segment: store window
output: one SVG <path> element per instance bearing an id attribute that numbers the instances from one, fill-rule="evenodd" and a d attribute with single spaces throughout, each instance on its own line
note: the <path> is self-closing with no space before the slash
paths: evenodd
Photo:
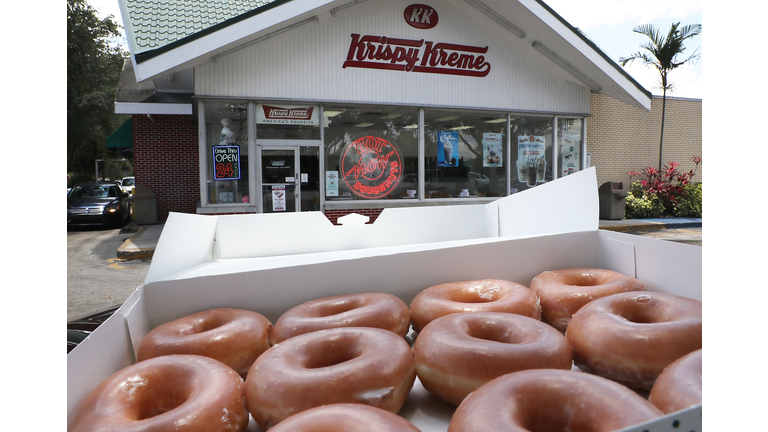
<path id="1" fill-rule="evenodd" d="M 424 114 L 425 170 L 425 198 L 504 197 L 507 181 L 506 169 L 507 153 L 507 117 L 506 113 L 448 110 L 427 109 Z"/>
<path id="2" fill-rule="evenodd" d="M 552 166 L 553 145 L 553 117 L 527 116 L 512 116 L 510 120 L 511 142 L 511 163 L 513 167 L 511 186 L 512 192 L 524 190 L 552 180 L 554 170 Z"/>
<path id="3" fill-rule="evenodd" d="M 325 201 L 373 199 L 416 199 L 418 173 L 419 113 L 418 108 L 375 106 L 356 106 L 326 105 L 323 112 L 325 157 Z"/>
<path id="4" fill-rule="evenodd" d="M 579 171 L 581 167 L 582 153 L 583 119 L 576 119 L 558 118 L 558 139 L 559 143 L 558 156 L 559 173 L 557 177 L 563 177 Z"/>
<path id="5" fill-rule="evenodd" d="M 204 103 L 205 117 L 205 142 L 208 171 L 207 176 L 208 202 L 212 204 L 246 204 L 250 202 L 248 167 L 249 161 L 247 115 L 248 106 L 247 102 L 208 101 Z"/>

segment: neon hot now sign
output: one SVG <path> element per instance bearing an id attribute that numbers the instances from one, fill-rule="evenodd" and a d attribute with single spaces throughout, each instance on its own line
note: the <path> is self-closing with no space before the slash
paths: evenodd
<path id="1" fill-rule="evenodd" d="M 391 193 L 398 185 L 402 177 L 402 156 L 397 146 L 374 132 L 367 132 L 352 139 L 343 149 L 340 162 L 340 167 L 343 181 L 355 195 L 368 199 L 382 198 Z"/>
<path id="2" fill-rule="evenodd" d="M 436 43 L 432 41 L 391 38 L 384 36 L 367 35 L 363 36 L 353 33 L 346 60 L 342 68 L 352 67 L 359 68 L 393 70 L 407 72 L 413 72 L 484 77 L 490 72 L 491 66 L 483 54 L 487 53 L 488 47 L 482 47 L 445 43 Z"/>

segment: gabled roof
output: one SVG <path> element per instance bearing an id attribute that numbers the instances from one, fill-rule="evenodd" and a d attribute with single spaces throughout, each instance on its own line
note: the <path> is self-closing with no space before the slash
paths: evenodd
<path id="1" fill-rule="evenodd" d="M 138 55 L 162 49 L 170 45 L 179 45 L 179 42 L 204 32 L 212 31 L 219 25 L 231 20 L 239 20 L 247 18 L 251 12 L 276 2 L 283 2 L 287 0 L 210 0 L 200 1 L 178 0 L 120 0 L 122 10 L 127 10 L 129 19 L 125 26 L 127 30 L 130 24 L 130 35 L 133 43 L 134 53 Z"/>
<path id="2" fill-rule="evenodd" d="M 353 4 L 363 3 L 367 0 L 212 0 L 200 1 L 178 0 L 119 0 L 137 81 L 142 81 L 172 72 L 190 68 L 212 60 L 222 53 L 293 25 Z M 652 95 L 594 44 L 587 36 L 566 21 L 541 0 L 462 0 L 475 6 L 491 19 L 504 21 L 519 32 L 518 37 L 528 42 L 530 47 L 549 59 L 553 65 L 566 71 L 595 92 L 605 94 L 632 105 L 649 110 Z"/>

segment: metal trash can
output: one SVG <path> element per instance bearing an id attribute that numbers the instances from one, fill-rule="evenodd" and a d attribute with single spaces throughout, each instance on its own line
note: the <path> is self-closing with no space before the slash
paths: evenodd
<path id="1" fill-rule="evenodd" d="M 602 220 L 620 220 L 624 218 L 626 202 L 628 191 L 623 188 L 623 182 L 606 182 L 599 187 L 599 218 Z"/>
<path id="2" fill-rule="evenodd" d="M 134 187 L 133 196 L 134 219 L 138 225 L 158 224 L 157 207 L 157 198 L 155 193 L 147 187 L 138 185 Z"/>

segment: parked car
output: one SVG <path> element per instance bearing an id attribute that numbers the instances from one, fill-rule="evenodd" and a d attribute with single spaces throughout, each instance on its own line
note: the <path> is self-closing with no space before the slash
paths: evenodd
<path id="1" fill-rule="evenodd" d="M 118 184 L 99 182 L 76 184 L 67 194 L 67 226 L 82 225 L 113 225 L 122 226 L 130 216 L 130 196 Z"/>
<path id="2" fill-rule="evenodd" d="M 470 182 L 471 183 L 470 188 L 480 190 L 487 190 L 490 185 L 490 179 L 485 175 L 481 173 L 469 172 Z"/>
<path id="3" fill-rule="evenodd" d="M 135 186 L 135 178 L 133 177 L 124 177 L 121 181 L 121 186 L 124 190 L 130 194 L 132 194 Z"/>

